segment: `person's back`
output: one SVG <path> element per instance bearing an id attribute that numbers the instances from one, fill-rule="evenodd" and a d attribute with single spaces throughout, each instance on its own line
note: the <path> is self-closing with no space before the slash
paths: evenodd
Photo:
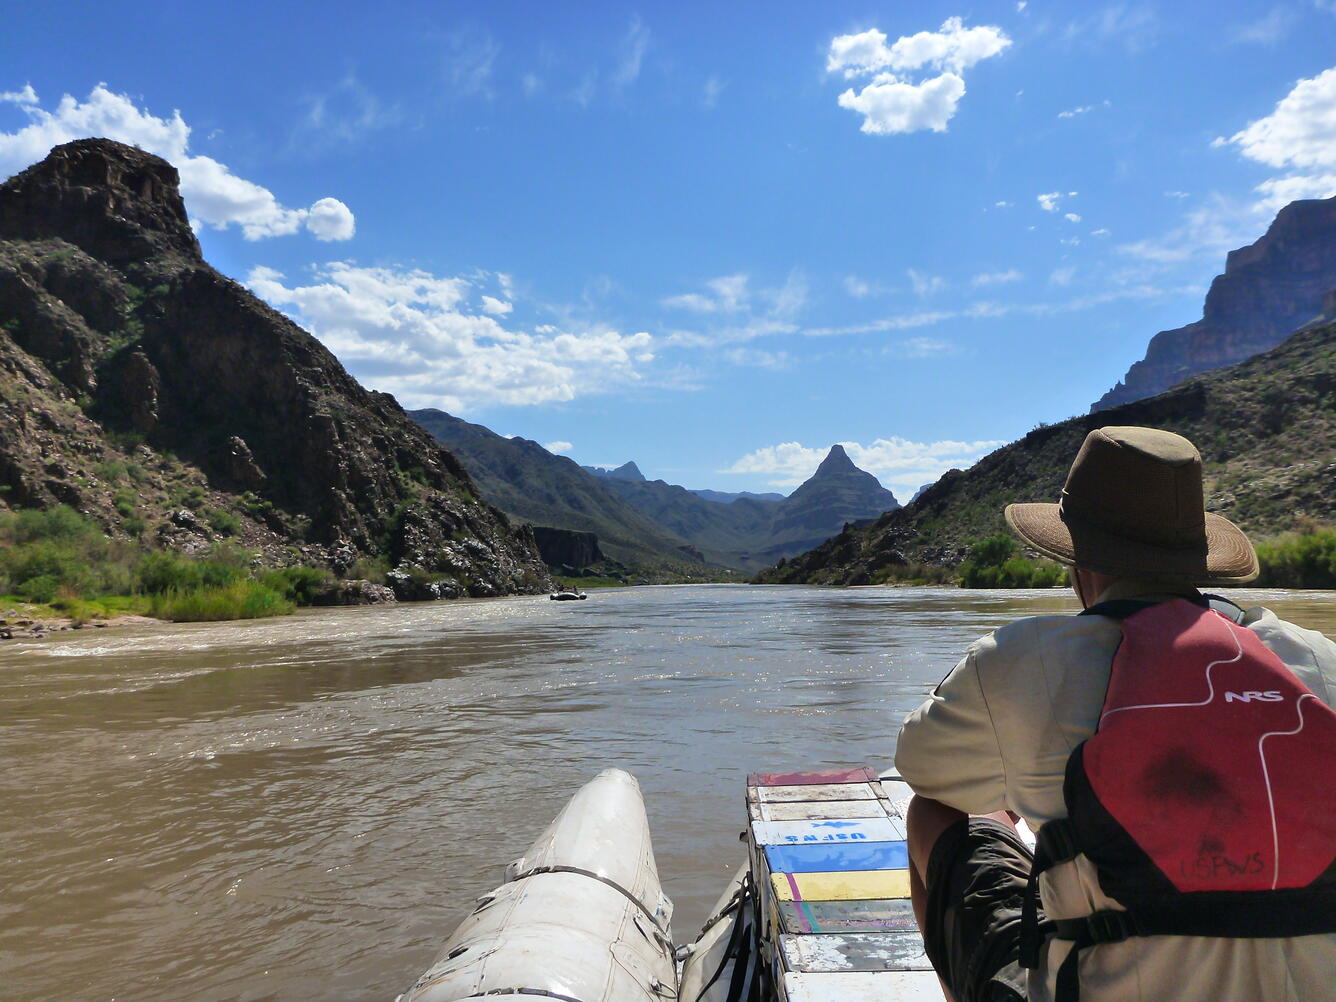
<path id="1" fill-rule="evenodd" d="M 1193 616 L 1189 602 L 1204 602 L 1191 583 L 1246 579 L 1255 569 L 1255 559 L 1240 532 L 1210 558 L 1203 546 L 1198 567 L 1172 566 L 1193 556 L 1168 556 L 1175 574 L 1156 573 L 1156 557 L 1144 547 L 1130 567 L 1115 562 L 1137 546 L 1102 532 L 1092 545 L 1068 512 L 1049 505 L 1039 530 L 1010 508 L 1007 518 L 1026 541 L 1068 564 L 1083 563 L 1072 577 L 1083 606 L 1105 603 L 1108 615 L 1054 616 L 1018 621 L 977 642 L 902 731 L 895 764 L 922 800 L 911 813 L 910 841 L 925 917 L 929 953 L 958 999 L 1018 997 L 1025 980 L 1016 969 L 1028 858 L 997 820 L 963 819 L 963 813 L 1015 812 L 1036 831 L 1070 814 L 1064 787 L 1072 754 L 1095 733 L 1106 707 L 1112 665 L 1122 643 L 1126 608 L 1186 609 L 1179 617 L 1215 631 L 1224 644 L 1234 629 L 1246 630 L 1327 708 L 1336 693 L 1336 646 L 1319 634 L 1285 623 L 1262 608 L 1249 610 L 1236 625 L 1214 613 Z M 1137 935 L 1083 948 L 1078 956 L 1080 997 L 1091 1001 L 1209 999 L 1230 1002 L 1288 1002 L 1336 997 L 1336 910 L 1323 907 L 1298 935 L 1258 935 L 1259 927 L 1239 936 Z M 1039 879 L 1046 930 L 1056 922 L 1067 938 L 1050 938 L 1028 983 L 1032 1000 L 1058 997 L 1057 975 L 1086 916 L 1122 911 L 1123 904 L 1108 893 L 1093 862 L 1083 853 L 1049 868 Z M 1160 820 L 1173 819 L 1172 791 L 1227 812 L 1231 790 L 1211 790 L 1206 778 L 1181 765 L 1158 774 L 1164 806 Z M 1306 816 L 1333 820 L 1316 833 L 1318 854 L 1336 855 L 1336 798 L 1328 781 L 1307 791 L 1317 807 Z M 1148 433 L 1152 453 L 1165 435 L 1176 458 L 1192 448 L 1182 438 L 1140 430 L 1107 429 L 1107 448 L 1137 450 Z M 1177 730 L 1187 745 L 1192 727 L 1172 722 L 1175 712 L 1157 714 L 1149 734 L 1171 747 Z M 1184 829 L 1185 850 L 1210 854 L 1211 838 Z M 1244 689 L 1227 704 L 1230 710 L 1249 711 Z M 1336 763 L 1314 762 L 1314 777 L 1329 777 Z M 1123 471 L 1121 489 L 1134 491 L 1136 482 Z M 1227 919 L 1228 893 L 1213 910 Z M 1255 712 L 1271 695 L 1254 690 Z M 1076 964 L 1069 965 L 1067 994 L 1072 993 Z M 988 918 L 969 917 L 983 907 Z"/>

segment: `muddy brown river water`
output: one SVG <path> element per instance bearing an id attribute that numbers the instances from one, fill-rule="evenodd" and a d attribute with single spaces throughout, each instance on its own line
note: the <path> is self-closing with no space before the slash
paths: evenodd
<path id="1" fill-rule="evenodd" d="M 854 764 L 889 765 L 899 718 L 920 701 L 974 637 L 1018 616 L 1075 610 L 1066 592 L 969 592 L 952 589 L 819 589 L 706 586 L 595 591 L 585 603 L 553 603 L 541 597 L 308 612 L 274 621 L 82 632 L 0 646 L 0 996 L 15 1000 L 393 1000 L 429 964 L 444 937 L 584 781 L 611 764 L 633 771 L 645 792 L 661 877 L 676 906 L 677 941 L 690 940 L 742 853 L 743 781 L 747 771 Z M 1336 594 L 1244 592 L 1296 622 L 1336 636 Z"/>

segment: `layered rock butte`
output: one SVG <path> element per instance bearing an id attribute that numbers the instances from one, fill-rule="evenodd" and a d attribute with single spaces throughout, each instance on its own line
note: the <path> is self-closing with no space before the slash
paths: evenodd
<path id="1" fill-rule="evenodd" d="M 550 583 L 530 532 L 484 502 L 459 462 L 405 415 L 393 397 L 363 389 L 315 338 L 204 262 L 180 195 L 176 170 L 165 160 L 112 141 L 91 138 L 56 147 L 47 158 L 0 185 L 0 506 L 19 508 L 67 504 L 96 518 L 111 535 L 143 534 L 187 552 L 203 550 L 226 534 L 275 564 L 300 559 L 346 571 L 360 556 L 375 556 L 433 579 L 430 595 L 487 595 L 545 590 Z M 182 511 L 183 491 L 202 509 L 235 513 L 236 523 L 221 535 L 198 512 Z M 123 476 L 135 470 L 132 506 Z"/>
<path id="2" fill-rule="evenodd" d="M 1215 277 L 1206 297 L 1202 319 L 1179 329 L 1160 332 L 1151 340 L 1145 358 L 1133 365 L 1123 379 L 1090 408 L 1095 412 L 1158 394 L 1199 373 L 1236 363 L 1278 345 L 1299 328 L 1321 316 L 1328 305 L 1323 299 L 1336 283 L 1336 199 L 1295 201 L 1281 210 L 1264 235 L 1254 243 L 1229 253 L 1224 274 Z"/>

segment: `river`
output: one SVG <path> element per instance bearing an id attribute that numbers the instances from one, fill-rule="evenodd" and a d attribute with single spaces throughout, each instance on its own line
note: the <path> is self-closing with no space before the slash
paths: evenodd
<path id="1" fill-rule="evenodd" d="M 952 589 L 834 589 L 704 586 L 600 590 L 578 604 L 537 597 L 314 611 L 272 621 L 84 631 L 0 646 L 0 998 L 18 1000 L 392 1000 L 431 962 L 442 939 L 585 780 L 612 764 L 633 771 L 645 792 L 661 878 L 676 905 L 675 938 L 689 941 L 742 854 L 743 786 L 748 771 L 891 762 L 899 719 L 920 701 L 973 638 L 1017 616 L 1073 610 L 1067 592 L 970 592 Z M 1296 622 L 1336 635 L 1336 597 L 1329 593 L 1245 592 Z"/>

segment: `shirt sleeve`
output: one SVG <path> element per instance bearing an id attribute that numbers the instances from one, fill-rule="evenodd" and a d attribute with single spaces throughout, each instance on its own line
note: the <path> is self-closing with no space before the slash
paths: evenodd
<path id="1" fill-rule="evenodd" d="M 897 770 L 918 795 L 934 799 L 967 813 L 982 814 L 1006 809 L 1004 770 L 996 734 L 979 678 L 976 663 L 976 651 L 972 648 L 925 702 L 908 716 L 898 737 L 895 761 Z"/>

